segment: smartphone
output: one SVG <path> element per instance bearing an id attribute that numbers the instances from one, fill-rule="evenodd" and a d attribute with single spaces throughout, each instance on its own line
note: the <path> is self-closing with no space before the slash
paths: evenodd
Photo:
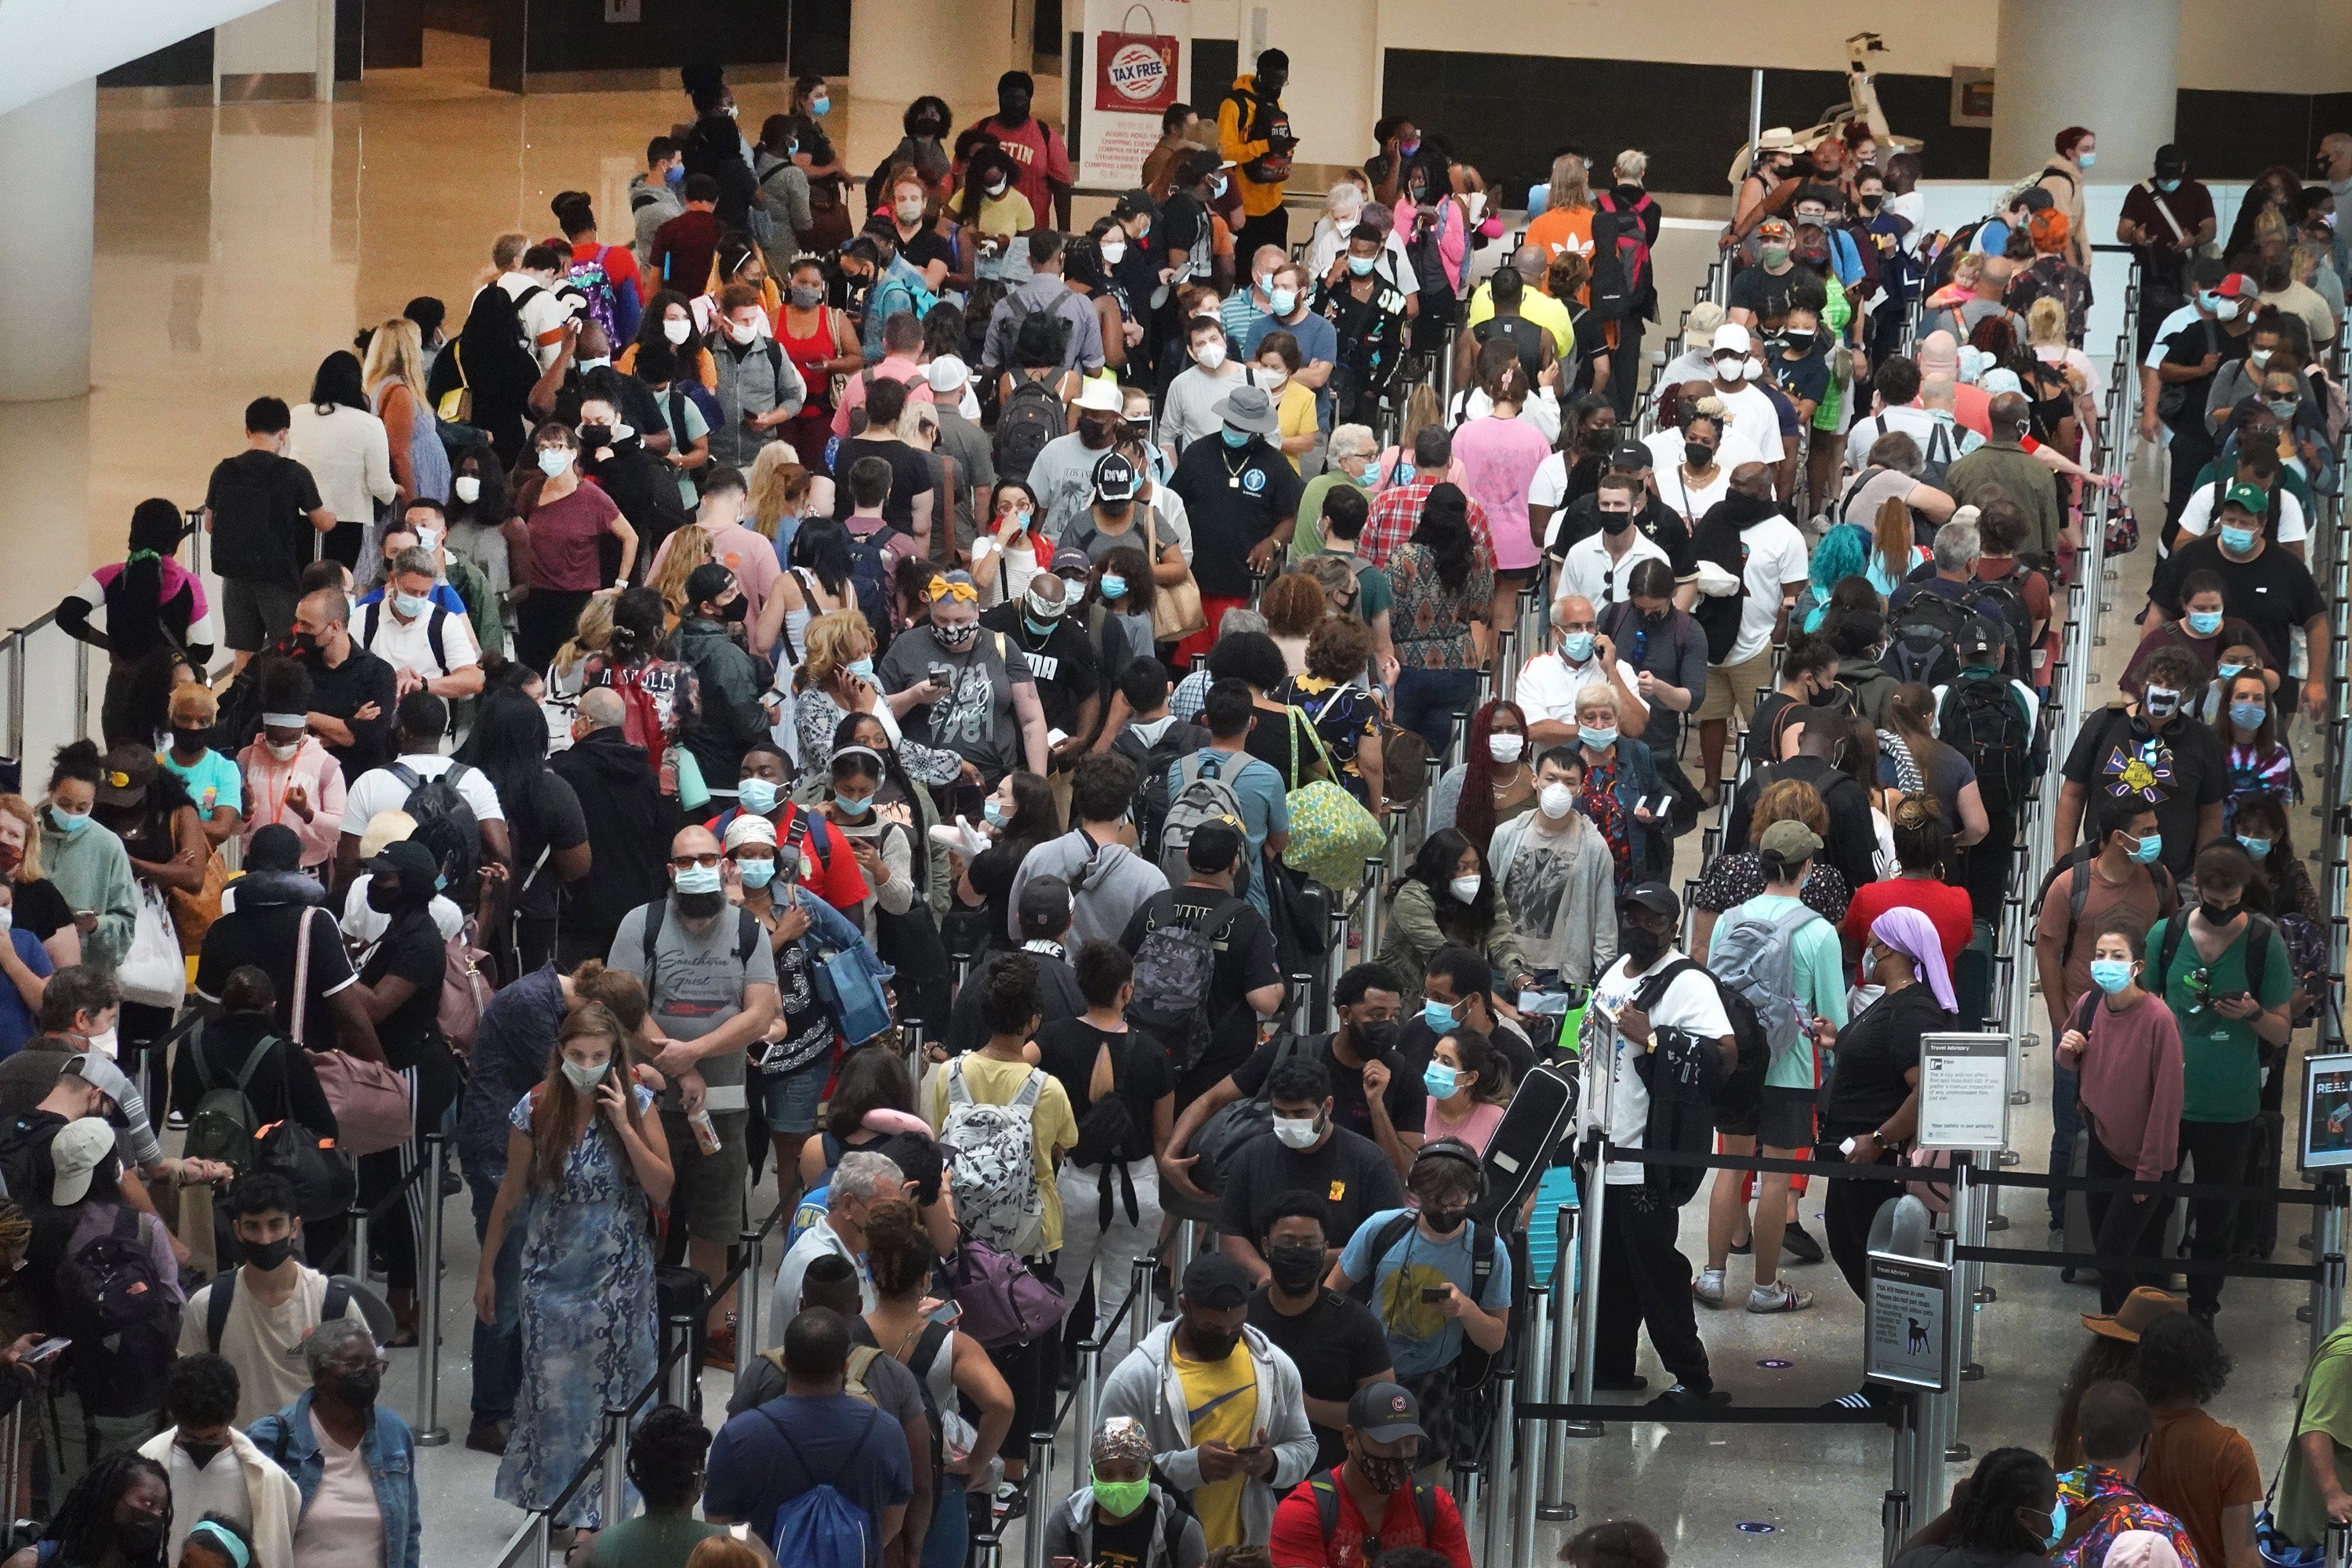
<path id="1" fill-rule="evenodd" d="M 1253 1458 L 1265 1451 L 1265 1445 L 1253 1445 L 1245 1447 L 1236 1447 L 1231 1451 L 1236 1456 L 1246 1458 Z"/>
<path id="2" fill-rule="evenodd" d="M 951 689 L 955 672 L 953 667 L 942 662 L 935 662 L 928 666 L 927 676 L 931 684 L 943 690 Z"/>
<path id="3" fill-rule="evenodd" d="M 946 1326 L 954 1324 L 960 1320 L 963 1310 L 960 1302 L 955 1300 L 949 1300 L 925 1315 L 927 1322 Z"/>
<path id="4" fill-rule="evenodd" d="M 1450 1293 L 1445 1286 L 1423 1287 L 1421 1293 L 1421 1299 L 1423 1303 L 1436 1303 L 1444 1301 Z"/>
<path id="5" fill-rule="evenodd" d="M 73 1342 L 70 1338 L 59 1336 L 48 1338 L 20 1357 L 20 1364 L 33 1366 L 43 1364 L 68 1348 Z"/>

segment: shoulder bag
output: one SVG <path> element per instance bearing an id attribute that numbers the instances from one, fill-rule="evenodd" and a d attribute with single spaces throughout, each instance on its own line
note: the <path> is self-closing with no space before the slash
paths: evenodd
<path id="1" fill-rule="evenodd" d="M 1296 705 L 1287 707 L 1291 745 L 1291 786 L 1286 798 L 1291 829 L 1283 858 L 1284 864 L 1336 890 L 1352 888 L 1361 880 L 1366 861 L 1379 855 L 1386 837 L 1379 822 L 1338 779 L 1339 773 L 1316 724 Z M 1298 784 L 1302 731 L 1323 763 L 1324 776 Z"/>
<path id="2" fill-rule="evenodd" d="M 339 1048 L 313 1053 L 312 1064 L 321 1089 L 337 1118 L 339 1146 L 344 1153 L 357 1157 L 387 1151 L 414 1139 L 414 1110 L 404 1079 L 384 1063 L 363 1060 Z M 292 1041 L 303 1044 L 310 951 L 316 910 L 304 910 L 299 929 L 291 1020 Z"/>
<path id="3" fill-rule="evenodd" d="M 1196 580 L 1188 563 L 1184 578 L 1180 584 L 1154 586 L 1151 617 L 1155 640 L 1162 643 L 1176 642 L 1206 629 L 1207 624 L 1202 597 Z M 1156 507 L 1146 506 L 1146 522 L 1150 568 L 1156 569 L 1159 551 L 1156 531 Z"/>

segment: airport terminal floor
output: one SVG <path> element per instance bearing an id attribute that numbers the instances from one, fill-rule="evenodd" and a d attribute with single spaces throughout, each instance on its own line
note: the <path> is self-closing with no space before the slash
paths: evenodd
<path id="1" fill-rule="evenodd" d="M 356 102 L 151 109 L 100 100 L 94 391 L 83 403 L 0 405 L 1 624 L 16 626 L 46 610 L 96 565 L 121 559 L 124 520 L 150 495 L 196 507 L 212 465 L 240 449 L 246 402 L 268 392 L 299 403 L 323 353 L 423 294 L 449 301 L 452 329 L 499 231 L 546 231 L 551 195 L 577 187 L 594 195 L 605 242 L 627 243 L 625 185 L 642 168 L 646 138 L 683 115 L 675 89 L 508 97 L 477 88 L 480 41 L 431 32 L 423 70 L 373 72 Z M 1574 1531 L 1608 1518 L 1638 1518 L 1656 1529 L 1676 1565 L 1857 1565 L 1878 1562 L 1891 1435 L 1876 1426 L 1769 1427 L 1636 1420 L 1567 1442 L 1567 1491 L 1578 1520 L 1538 1527 L 1536 1563 L 1551 1563 Z M 2009 1444 L 2046 1451 L 2058 1391 L 2099 1305 L 2093 1283 L 2063 1283 L 2055 1268 L 1994 1264 L 1984 1274 L 1998 1297 L 1979 1313 L 1975 1352 L 1984 1377 L 1961 1385 L 1958 1436 L 1977 1457 Z M 1820 1404 L 1859 1386 L 1864 1314 L 1831 1261 L 1782 1263 L 1787 1281 L 1819 1297 L 1811 1311 L 1757 1316 L 1736 1310 L 1750 1268 L 1744 1255 L 1730 1262 L 1731 1310 L 1697 1313 L 1717 1385 L 1738 1405 Z M 446 1205 L 438 1417 L 455 1440 L 416 1454 L 425 1563 L 436 1568 L 488 1568 L 523 1516 L 491 1495 L 499 1459 L 465 1447 L 476 1240 L 463 1196 Z M 2311 1337 L 2295 1314 L 2309 1294 L 2299 1281 L 2231 1279 L 2215 1326 L 2235 1365 L 2210 1413 L 2245 1433 L 2266 1476 L 2285 1447 Z M 2099 620 L 2088 701 L 2103 702 L 2137 644 L 2154 549 L 2145 542 L 2094 592 Z M 2032 1171 L 2049 1141 L 2052 1046 L 2038 999 L 2012 1141 Z M 860 178 L 898 138 L 897 116 L 839 91 L 832 126 Z M 2054 1247 L 2038 1192 L 2003 1190 L 1998 1247 Z M 415 1418 L 417 1351 L 392 1350 L 383 1401 Z M 744 128 L 783 106 L 782 83 L 740 87 Z M 1681 1249 L 1695 1260 L 1706 1250 L 1705 1199 L 1681 1210 Z M 1679 891 L 1700 871 L 1698 835 L 1678 840 L 1671 884 Z M 2308 1209 L 2283 1213 L 2276 1261 L 2295 1262 Z M 709 1369 L 702 1376 L 714 1426 L 730 1389 L 730 1374 Z M 1819 1238 L 1825 1184 L 1816 1181 L 1795 1212 Z M 2306 854 L 2319 842 L 2316 805 L 2297 807 L 2294 826 Z M 1653 1393 L 1673 1383 L 1644 1336 L 1640 1364 Z M 1059 1505 L 1070 1471 L 1065 1447 L 1039 1508 Z M 2320 786 L 2316 743 L 2300 756 L 2309 799 Z M 2300 1072 L 2289 1071 L 2284 1123 L 2297 1126 Z M 773 1171 L 753 1189 L 755 1216 L 775 1204 Z M 1687 303 L 1664 300 L 1653 345 Z M 1022 1524 L 1006 1528 L 1006 1558 L 1021 1549 Z M 958 126 L 990 106 L 955 104 Z M 2295 1058 L 2313 1042 L 2307 1026 L 2294 1034 Z M 1106 204 L 1081 199 L 1080 223 Z"/>

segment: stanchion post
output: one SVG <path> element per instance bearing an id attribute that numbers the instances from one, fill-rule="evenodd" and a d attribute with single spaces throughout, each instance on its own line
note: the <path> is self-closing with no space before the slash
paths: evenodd
<path id="1" fill-rule="evenodd" d="M 1109 1327 L 1109 1317 L 1103 1290 L 1105 1275 L 1098 1248 L 1088 1270 L 1093 1315 L 1089 1331 L 1078 1347 L 1077 1397 L 1071 1443 L 1072 1467 L 1070 1488 L 1074 1491 L 1087 1484 L 1092 1439 L 1097 1427 L 1099 1388 L 1099 1359 L 1103 1336 Z"/>
<path id="2" fill-rule="evenodd" d="M 2311 1287 L 2311 1345 L 2315 1356 L 2320 1345 L 2342 1322 L 2346 1264 L 2346 1231 L 2347 1186 L 2342 1171 L 2326 1173 L 2317 1189 L 2325 1201 L 2314 1209 L 2314 1255 L 2320 1272 Z"/>
<path id="3" fill-rule="evenodd" d="M 663 1353 L 666 1358 L 673 1347 L 682 1345 L 689 1347 L 688 1353 L 679 1356 L 670 1368 L 668 1387 L 666 1391 L 667 1401 L 687 1409 L 694 1408 L 694 1394 L 701 1370 L 690 1350 L 693 1340 L 694 1324 L 691 1315 L 673 1314 L 666 1320 Z M 739 1342 L 738 1352 L 739 1362 L 747 1352 Z"/>
<path id="4" fill-rule="evenodd" d="M 1578 1274 L 1578 1258 L 1570 1255 L 1570 1247 L 1580 1239 L 1576 1229 L 1575 1210 L 1564 1203 L 1555 1205 L 1554 1219 L 1556 1241 L 1554 1275 L 1547 1291 L 1550 1300 L 1551 1338 L 1538 1385 L 1545 1401 L 1566 1403 L 1573 1398 L 1570 1384 L 1574 1320 L 1578 1308 L 1577 1295 L 1572 1287 Z M 1567 1438 L 1575 1434 L 1579 1424 L 1543 1422 L 1549 1436 L 1543 1448 L 1542 1483 L 1534 1511 L 1548 1522 L 1574 1520 L 1577 1510 L 1565 1498 Z"/>
<path id="5" fill-rule="evenodd" d="M 1599 1305 L 1601 1239 L 1607 1192 L 1606 1169 L 1601 1156 L 1606 1143 L 1596 1133 L 1587 1140 L 1588 1160 L 1580 1172 L 1580 1274 L 1576 1283 L 1577 1310 L 1577 1340 L 1570 1383 L 1570 1401 L 1581 1405 L 1592 1404 Z M 1594 1422 L 1589 1435 L 1600 1436 L 1601 1423 Z"/>
<path id="6" fill-rule="evenodd" d="M 1127 1328 L 1127 1349 L 1130 1354 L 1139 1346 L 1148 1331 L 1147 1321 L 1156 1321 L 1155 1262 L 1152 1255 L 1146 1253 L 1134 1259 L 1130 1270 L 1130 1306 Z M 1091 1445 L 1092 1434 L 1088 1433 L 1086 1440 Z"/>
<path id="7" fill-rule="evenodd" d="M 444 1189 L 447 1161 L 446 1135 L 437 1131 L 427 1134 L 428 1163 L 422 1181 L 430 1184 L 424 1195 L 424 1250 L 425 1261 L 419 1268 L 418 1292 L 420 1310 L 417 1414 L 413 1437 L 418 1447 L 438 1447 L 449 1442 L 449 1431 L 437 1421 L 439 1352 L 442 1321 L 442 1256 L 444 1242 Z"/>
<path id="8" fill-rule="evenodd" d="M 349 1243 L 348 1271 L 352 1278 L 362 1283 L 368 1282 L 371 1276 L 369 1238 L 370 1222 L 367 1209 L 356 1198 L 347 1216 Z"/>
<path id="9" fill-rule="evenodd" d="M 1514 1409 L 1516 1399 L 1516 1371 L 1506 1363 L 1495 1372 L 1498 1413 L 1491 1436 L 1486 1484 L 1484 1496 L 1483 1550 L 1477 1561 L 1496 1568 L 1501 1568 L 1509 1560 L 1515 1534 L 1513 1490 L 1518 1469 L 1515 1463 L 1517 1423 Z"/>
<path id="10" fill-rule="evenodd" d="M 5 1500 L 5 1515 L 0 1515 L 0 1521 L 12 1529 L 19 1515 L 20 1464 L 22 1449 L 22 1423 L 23 1406 L 21 1401 L 9 1414 L 0 1433 L 0 1442 L 5 1442 L 6 1451 L 0 1455 L 0 1500 Z"/>
<path id="11" fill-rule="evenodd" d="M 740 1235 L 740 1245 L 744 1262 L 740 1284 L 738 1290 L 738 1347 L 734 1377 L 736 1389 L 740 1390 L 748 1381 L 762 1342 L 762 1320 L 766 1293 L 763 1284 L 763 1239 L 761 1228 L 747 1226 Z"/>
<path id="12" fill-rule="evenodd" d="M 2326 1568 L 2347 1568 L 2347 1564 L 2352 1564 L 2352 1526 L 2331 1521 L 2328 1525 L 2326 1544 Z"/>
<path id="13" fill-rule="evenodd" d="M 972 1568 L 1001 1568 L 1001 1536 L 992 1523 L 991 1530 L 974 1537 L 972 1543 Z"/>
<path id="14" fill-rule="evenodd" d="M 1023 1480 L 1027 1492 L 1023 1555 L 1024 1568 L 1045 1568 L 1044 1554 L 1045 1532 L 1045 1499 L 1048 1489 L 1041 1483 L 1050 1477 L 1053 1434 L 1038 1430 L 1030 1435 L 1028 1470 Z"/>
<path id="15" fill-rule="evenodd" d="M 1882 1568 L 1891 1568 L 1909 1533 L 1911 1508 L 1908 1489 L 1913 1479 L 1914 1455 L 1918 1440 L 1920 1395 L 1915 1394 L 1906 1401 L 1903 1415 L 1895 1430 L 1893 1447 L 1893 1476 L 1882 1502 Z"/>
<path id="16" fill-rule="evenodd" d="M 603 1421 L 605 1444 L 601 1472 L 600 1513 L 605 1525 L 610 1526 L 625 1517 L 625 1490 L 627 1476 L 628 1411 L 625 1405 L 606 1404 L 603 1411 Z"/>
<path id="17" fill-rule="evenodd" d="M 1479 1533 L 1486 1499 L 1482 1495 L 1482 1467 L 1475 1458 L 1465 1460 L 1455 1458 L 1451 1467 L 1452 1491 L 1454 1497 L 1465 1542 L 1484 1540 Z"/>

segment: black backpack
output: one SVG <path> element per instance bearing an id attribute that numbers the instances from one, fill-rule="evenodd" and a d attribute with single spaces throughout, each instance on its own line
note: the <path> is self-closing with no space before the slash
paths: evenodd
<path id="1" fill-rule="evenodd" d="M 1067 434 L 1066 414 L 1051 381 L 1019 375 L 1001 408 L 992 438 L 992 459 L 1000 479 L 1025 481 L 1037 457 L 1051 441 Z"/>
<path id="2" fill-rule="evenodd" d="M 1730 1025 L 1738 1051 L 1734 1067 L 1727 1073 L 1720 1071 L 1719 1057 L 1703 1050 L 1695 1060 L 1696 1072 L 1679 1098 L 1686 1106 L 1711 1105 L 1710 1126 L 1749 1118 L 1760 1105 L 1762 1087 L 1772 1058 L 1768 1036 L 1757 1011 L 1745 994 L 1727 984 L 1693 959 L 1685 958 L 1649 977 L 1635 1003 L 1644 1012 L 1654 1011 L 1675 979 L 1689 970 L 1704 974 L 1713 985 Z M 1696 1195 L 1706 1172 L 1696 1167 L 1662 1166 L 1653 1168 L 1649 1183 L 1663 1188 L 1671 1204 L 1677 1208 Z M 1700 1141 L 1696 1152 L 1708 1152 L 1712 1138 Z M 1653 1086 L 1653 1107 L 1663 1100 Z M 1652 1051 L 1643 1060 L 1655 1062 L 1659 1054 Z"/>
<path id="3" fill-rule="evenodd" d="M 1924 590 L 1913 595 L 1895 616 L 1889 643 L 1879 663 L 1900 682 L 1914 682 L 1932 688 L 1952 683 L 1959 675 L 1958 644 L 1971 612 L 1933 592 Z"/>
<path id="4" fill-rule="evenodd" d="M 845 530 L 846 546 L 851 562 L 850 581 L 859 611 L 866 616 L 877 647 L 887 647 L 896 632 L 887 543 L 898 531 L 887 524 L 863 538 Z"/>
<path id="5" fill-rule="evenodd" d="M 139 1211 L 119 1203 L 110 1226 L 68 1256 L 58 1267 L 55 1285 L 58 1301 L 75 1314 L 77 1321 L 97 1330 L 86 1337 L 100 1341 L 131 1330 L 162 1326 L 169 1318 L 169 1331 L 175 1337 L 180 1309 L 172 1301 L 155 1270 L 151 1252 L 140 1233 Z"/>
<path id="6" fill-rule="evenodd" d="M 1612 193 L 1601 193 L 1594 198 L 1598 211 L 1592 220 L 1591 275 L 1590 296 L 1593 313 L 1603 321 L 1654 318 L 1652 258 L 1643 213 L 1656 205 L 1646 192 L 1629 206 L 1621 209 Z"/>
<path id="7" fill-rule="evenodd" d="M 247 1093 L 247 1086 L 257 1068 L 278 1041 L 277 1036 L 265 1034 L 254 1047 L 230 1084 L 217 1084 L 205 1052 L 204 1025 L 199 1023 L 184 1048 L 192 1054 L 192 1064 L 202 1093 L 187 1128 L 184 1151 L 188 1157 L 219 1161 L 242 1174 L 254 1156 L 254 1141 L 261 1123 Z"/>
<path id="8" fill-rule="evenodd" d="M 1970 584 L 1962 596 L 1965 607 L 2000 629 L 2003 641 L 2000 668 L 2002 675 L 2021 680 L 2028 679 L 2032 637 L 2032 617 L 2022 592 L 2030 570 L 2021 563 L 2001 578 Z"/>
<path id="9" fill-rule="evenodd" d="M 1986 671 L 1966 670 L 1948 687 L 1937 718 L 1939 738 L 1960 753 L 1975 772 L 1984 806 L 1989 811 L 2011 811 L 2023 805 L 2034 766 L 2032 754 L 2036 738 L 2035 728 L 2026 718 L 2008 677 Z"/>
<path id="10" fill-rule="evenodd" d="M 1168 785 L 1171 768 L 1181 757 L 1208 745 L 1210 737 L 1205 728 L 1179 720 L 1170 724 L 1158 741 L 1145 748 L 1129 733 L 1122 733 L 1113 743 L 1113 750 L 1135 762 L 1139 771 L 1135 806 L 1139 854 L 1157 864 L 1161 855 L 1160 836 L 1171 798 Z"/>
<path id="11" fill-rule="evenodd" d="M 2277 927 L 2268 917 L 2250 911 L 2244 937 L 2246 942 L 2245 969 L 2250 991 L 2259 987 L 2266 972 L 2270 943 L 2278 937 Z M 2186 914 L 2179 914 L 2167 920 L 2167 932 L 2154 971 L 2157 994 L 2161 998 L 2168 989 L 2169 973 L 2186 930 Z"/>
<path id="12" fill-rule="evenodd" d="M 212 1353 L 218 1354 L 235 1295 L 239 1269 L 233 1266 L 223 1269 L 211 1283 L 206 1310 L 207 1345 Z M 330 1278 L 320 1318 L 320 1324 L 337 1321 L 344 1318 L 352 1296 L 349 1285 L 339 1278 Z"/>
<path id="13" fill-rule="evenodd" d="M 475 813 L 457 786 L 472 769 L 454 761 L 445 772 L 428 781 L 403 762 L 394 761 L 388 769 L 409 791 L 402 807 L 416 823 L 412 837 L 432 852 L 443 879 L 442 889 L 462 908 L 472 908 L 481 858 L 479 825 Z"/>
<path id="14" fill-rule="evenodd" d="M 445 676 L 451 671 L 444 642 L 444 627 L 450 613 L 436 602 L 431 606 L 426 625 L 427 642 L 439 673 Z M 362 607 L 362 619 L 359 640 L 362 647 L 370 647 L 380 626 L 384 601 L 380 598 Z"/>

